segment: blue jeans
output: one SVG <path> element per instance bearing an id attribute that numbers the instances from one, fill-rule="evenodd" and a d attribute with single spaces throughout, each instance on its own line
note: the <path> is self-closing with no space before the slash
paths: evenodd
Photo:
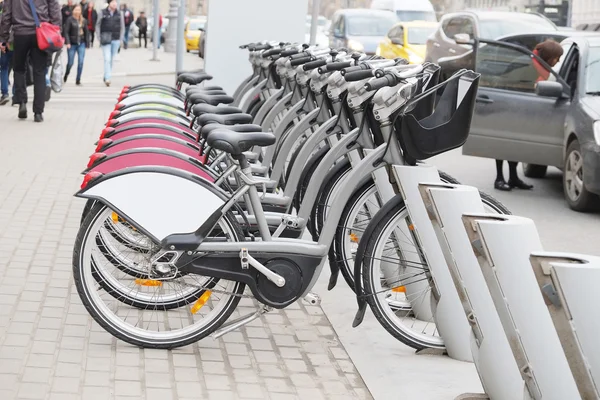
<path id="1" fill-rule="evenodd" d="M 101 46 L 102 48 L 104 59 L 104 80 L 108 82 L 111 78 L 113 61 L 114 57 L 118 52 L 120 45 L 120 40 L 114 40 L 109 44 Z"/>
<path id="2" fill-rule="evenodd" d="M 0 87 L 2 96 L 8 95 L 9 85 L 9 69 L 11 61 L 13 55 L 13 51 L 8 51 L 0 55 Z M 14 85 L 13 87 L 13 94 L 14 92 Z"/>
<path id="3" fill-rule="evenodd" d="M 77 71 L 76 81 L 79 82 L 81 78 L 85 56 L 86 47 L 85 43 L 81 43 L 77 45 L 72 44 L 68 51 L 68 59 L 66 71 L 64 76 L 68 76 L 74 63 L 75 55 L 76 53 L 78 58 Z"/>
<path id="4" fill-rule="evenodd" d="M 125 26 L 124 33 L 124 48 L 127 49 L 129 40 L 130 26 Z"/>

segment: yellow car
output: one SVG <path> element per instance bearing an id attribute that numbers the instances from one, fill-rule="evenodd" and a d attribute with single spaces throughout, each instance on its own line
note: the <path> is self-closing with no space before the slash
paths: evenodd
<path id="1" fill-rule="evenodd" d="M 190 53 L 190 50 L 198 50 L 199 46 L 200 39 L 204 29 L 206 22 L 206 18 L 195 18 L 189 20 L 186 25 L 184 34 L 186 46 L 186 51 Z"/>
<path id="2" fill-rule="evenodd" d="M 401 22 L 393 26 L 377 48 L 376 54 L 389 59 L 394 59 L 400 57 L 407 59 L 412 64 L 423 63 L 426 51 L 426 42 L 429 36 L 434 33 L 438 26 L 436 22 L 418 21 L 412 21 L 410 22 Z"/>

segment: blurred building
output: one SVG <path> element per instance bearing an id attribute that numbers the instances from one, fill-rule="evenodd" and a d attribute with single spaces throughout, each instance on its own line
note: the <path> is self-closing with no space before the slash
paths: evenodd
<path id="1" fill-rule="evenodd" d="M 576 27 L 582 24 L 600 23 L 600 0 L 571 0 L 571 26 Z"/>
<path id="2" fill-rule="evenodd" d="M 372 0 L 320 0 L 320 15 L 330 18 L 335 12 L 340 9 L 351 8 L 369 8 Z M 308 14 L 310 14 L 312 7 L 312 0 L 309 0 L 308 10 Z"/>

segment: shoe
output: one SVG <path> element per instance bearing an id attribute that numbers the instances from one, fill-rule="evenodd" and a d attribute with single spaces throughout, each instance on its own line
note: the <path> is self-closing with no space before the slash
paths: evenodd
<path id="1" fill-rule="evenodd" d="M 68 74 L 65 74 L 64 78 L 64 82 L 66 83 L 68 78 Z"/>
<path id="2" fill-rule="evenodd" d="M 2 95 L 0 98 L 0 105 L 4 105 L 8 103 L 9 101 L 9 96 L 7 95 Z"/>
<path id="3" fill-rule="evenodd" d="M 27 117 L 27 110 L 26 103 L 22 103 L 19 105 L 18 118 L 21 119 L 26 119 Z"/>
<path id="4" fill-rule="evenodd" d="M 512 189 L 513 188 L 502 179 L 499 179 L 494 182 L 494 188 L 498 190 L 505 191 L 511 191 Z"/>
<path id="5" fill-rule="evenodd" d="M 38 122 L 39 123 L 44 121 L 43 116 L 43 114 L 39 113 L 35 113 L 34 116 L 34 122 Z"/>
<path id="6" fill-rule="evenodd" d="M 77 86 L 81 86 L 81 81 L 79 80 L 77 80 L 76 83 Z"/>
<path id="7" fill-rule="evenodd" d="M 45 91 L 45 100 L 46 102 L 50 101 L 51 97 L 52 90 L 50 86 L 46 86 Z"/>
<path id="8" fill-rule="evenodd" d="M 104 82 L 107 87 L 109 87 L 111 83 L 110 80 L 105 80 Z"/>
<path id="9" fill-rule="evenodd" d="M 509 180 L 508 185 L 512 188 L 516 188 L 524 190 L 531 190 L 533 187 L 533 185 L 528 184 L 521 180 L 517 178 L 516 180 Z"/>

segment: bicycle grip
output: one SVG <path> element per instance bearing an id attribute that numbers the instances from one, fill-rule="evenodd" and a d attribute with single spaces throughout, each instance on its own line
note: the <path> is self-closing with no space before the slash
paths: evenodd
<path id="1" fill-rule="evenodd" d="M 345 61 L 343 62 L 333 62 L 329 63 L 318 69 L 318 72 L 321 74 L 332 71 L 338 71 L 348 67 L 352 66 L 352 61 Z"/>
<path id="2" fill-rule="evenodd" d="M 358 71 L 348 72 L 344 75 L 345 80 L 349 82 L 359 81 L 365 79 L 369 78 L 373 76 L 373 70 L 369 69 L 367 70 L 362 70 Z"/>
<path id="3" fill-rule="evenodd" d="M 317 59 L 319 60 L 312 61 L 305 64 L 303 66 L 304 71 L 314 70 L 315 69 L 322 66 L 326 65 L 327 61 L 326 59 Z"/>
<path id="4" fill-rule="evenodd" d="M 281 53 L 283 49 L 279 48 L 273 48 L 271 49 L 266 51 L 262 53 L 262 57 L 265 58 L 269 58 L 267 57 L 272 56 Z"/>
<path id="5" fill-rule="evenodd" d="M 253 51 L 267 50 L 271 48 L 272 47 L 268 44 L 260 44 L 258 45 L 249 47 L 250 50 Z"/>
<path id="6" fill-rule="evenodd" d="M 352 72 L 359 71 L 367 69 L 371 69 L 370 68 L 368 65 L 363 64 L 356 66 L 352 66 L 345 68 L 340 71 L 343 76 L 348 73 Z"/>
<path id="7" fill-rule="evenodd" d="M 391 75 L 385 75 L 382 77 L 373 79 L 365 84 L 365 90 L 370 91 L 378 90 L 384 87 L 391 86 L 395 86 L 397 83 L 397 78 Z"/>
<path id="8" fill-rule="evenodd" d="M 281 52 L 280 55 L 283 57 L 289 57 L 300 52 L 299 51 L 298 49 L 289 49 Z"/>
<path id="9" fill-rule="evenodd" d="M 310 56 L 305 56 L 305 57 L 293 59 L 290 61 L 291 66 L 298 66 L 304 64 L 313 60 L 314 59 Z"/>
<path id="10" fill-rule="evenodd" d="M 292 60 L 296 59 L 310 56 L 310 54 L 308 52 L 304 51 L 303 52 L 297 53 L 290 56 L 291 61 Z"/>

